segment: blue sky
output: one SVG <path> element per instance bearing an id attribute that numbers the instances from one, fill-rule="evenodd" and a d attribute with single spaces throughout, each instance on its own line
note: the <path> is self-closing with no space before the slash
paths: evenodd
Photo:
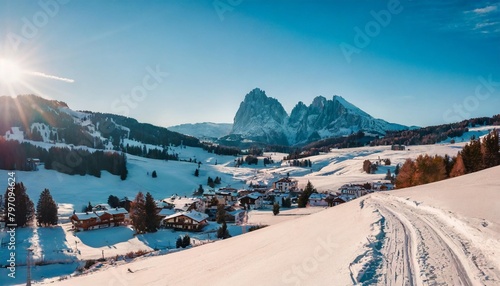
<path id="1" fill-rule="evenodd" d="M 266 1 L 234 0 L 182 1 L 88 1 L 72 0 L 10 1 L 0 0 L 0 57 L 16 63 L 25 70 L 75 80 L 70 82 L 27 73 L 15 82 L 0 81 L 0 94 L 32 93 L 67 102 L 73 109 L 117 113 L 162 126 L 209 121 L 214 122 L 231 122 L 245 94 L 255 87 L 265 90 L 267 95 L 278 99 L 289 113 L 298 100 L 310 105 L 314 97 L 340 95 L 375 117 L 402 124 L 424 126 L 443 123 L 467 117 L 488 116 L 500 113 L 500 1 L 368 1 Z M 346 57 L 346 47 L 350 47 L 351 55 Z"/>

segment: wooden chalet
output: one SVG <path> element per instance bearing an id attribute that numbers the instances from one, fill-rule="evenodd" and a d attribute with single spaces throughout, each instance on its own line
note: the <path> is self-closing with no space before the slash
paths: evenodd
<path id="1" fill-rule="evenodd" d="M 85 213 L 74 213 L 70 218 L 71 223 L 72 222 L 73 226 L 75 229 L 80 231 L 93 229 L 97 227 L 98 225 L 98 219 L 99 219 L 98 215 L 92 212 L 87 212 Z"/>
<path id="2" fill-rule="evenodd" d="M 113 209 L 91 212 L 81 213 L 75 213 L 70 217 L 70 221 L 72 222 L 74 229 L 81 231 L 88 230 L 96 229 L 114 226 L 118 226 L 123 224 L 128 213 L 125 209 L 121 208 L 117 208 Z"/>
<path id="3" fill-rule="evenodd" d="M 195 211 L 190 211 L 186 212 L 181 212 L 165 217 L 162 221 L 162 225 L 167 228 L 171 228 L 175 229 L 193 231 L 201 231 L 208 223 L 207 221 L 208 215 Z"/>
<path id="4" fill-rule="evenodd" d="M 262 194 L 258 192 L 254 192 L 242 197 L 239 199 L 240 205 L 244 206 L 245 208 L 249 208 L 253 207 L 255 210 L 255 208 L 259 208 L 262 206 L 263 200 L 263 194 Z"/>

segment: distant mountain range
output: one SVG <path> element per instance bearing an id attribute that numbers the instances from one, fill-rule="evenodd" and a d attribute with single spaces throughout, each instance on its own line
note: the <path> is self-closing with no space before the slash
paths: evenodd
<path id="1" fill-rule="evenodd" d="M 204 123 L 186 124 L 182 124 L 168 127 L 168 129 L 172 131 L 202 139 L 216 139 L 228 135 L 232 131 L 233 124 L 229 123 L 222 123 L 202 122 Z"/>
<path id="2" fill-rule="evenodd" d="M 299 102 L 293 109 L 289 116 L 279 101 L 266 95 L 263 90 L 256 88 L 246 95 L 234 118 L 233 127 L 229 135 L 220 139 L 224 141 L 229 141 L 247 143 L 257 143 L 283 145 L 293 145 L 304 144 L 326 138 L 345 136 L 360 131 L 374 135 L 385 135 L 386 131 L 399 131 L 408 129 L 408 126 L 387 122 L 381 119 L 374 118 L 340 96 L 335 95 L 331 100 L 321 96 L 316 97 L 310 105 L 306 106 L 303 102 Z"/>
<path id="3" fill-rule="evenodd" d="M 36 141 L 82 145 L 97 149 L 107 149 L 122 150 L 130 140 L 142 144 L 149 144 L 159 146 L 177 145 L 182 144 L 195 147 L 203 146 L 198 139 L 209 139 L 224 145 L 243 147 L 255 144 L 260 145 L 279 145 L 290 146 L 301 145 L 327 138 L 346 136 L 361 131 L 372 135 L 383 136 L 388 131 L 407 130 L 406 126 L 387 122 L 381 119 L 376 119 L 339 96 L 333 96 L 332 100 L 318 95 L 308 107 L 302 101 L 297 104 L 289 115 L 278 100 L 267 96 L 263 90 L 256 88 L 246 95 L 234 117 L 234 123 L 209 123 L 185 124 L 164 128 L 145 123 L 140 123 L 135 119 L 113 114 L 106 114 L 87 111 L 74 111 L 64 102 L 44 99 L 34 95 L 22 95 L 15 98 L 4 96 L 0 98 L 0 136 L 19 136 L 14 133 L 12 127 L 18 127 L 24 139 Z"/>

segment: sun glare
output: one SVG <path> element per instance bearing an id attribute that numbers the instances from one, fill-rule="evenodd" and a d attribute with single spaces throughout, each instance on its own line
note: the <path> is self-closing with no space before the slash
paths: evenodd
<path id="1" fill-rule="evenodd" d="M 19 65 L 14 61 L 7 59 L 0 59 L 0 81 L 6 83 L 6 84 L 10 84 L 18 82 L 22 80 L 23 71 Z"/>

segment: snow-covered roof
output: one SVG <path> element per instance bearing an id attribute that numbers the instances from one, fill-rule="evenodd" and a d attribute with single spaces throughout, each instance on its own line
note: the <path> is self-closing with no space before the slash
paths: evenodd
<path id="1" fill-rule="evenodd" d="M 277 181 L 277 183 L 282 182 L 292 183 L 292 182 L 294 183 L 298 181 L 292 179 L 288 177 L 284 178 L 282 178 Z"/>
<path id="2" fill-rule="evenodd" d="M 165 220 L 181 216 L 185 216 L 194 220 L 195 221 L 199 222 L 204 220 L 208 218 L 208 215 L 200 212 L 194 211 L 191 211 L 187 212 L 179 212 L 169 216 L 168 216 L 163 219 Z"/>
<path id="3" fill-rule="evenodd" d="M 166 217 L 171 215 L 175 213 L 175 210 L 171 209 L 163 208 L 163 210 L 162 208 L 158 214 L 158 216 L 161 216 Z"/>
<path id="4" fill-rule="evenodd" d="M 263 196 L 261 193 L 257 192 L 253 192 L 243 197 L 242 198 L 246 197 L 256 200 Z"/>
<path id="5" fill-rule="evenodd" d="M 111 209 L 111 206 L 109 204 L 105 203 L 100 203 L 102 204 L 95 204 L 97 205 L 93 206 L 93 209 L 97 209 L 106 210 Z"/>
<path id="6" fill-rule="evenodd" d="M 87 212 L 89 213 L 77 213 L 73 214 L 77 217 L 78 220 L 87 220 L 93 218 L 98 218 L 98 214 L 97 216 L 96 214 L 92 212 Z"/>
<path id="7" fill-rule="evenodd" d="M 166 198 L 162 201 L 168 204 L 172 204 L 176 206 L 180 206 L 181 205 L 183 206 L 187 204 L 191 204 L 200 201 L 200 199 L 199 198 L 185 197 L 173 197 L 169 198 Z"/>
<path id="8" fill-rule="evenodd" d="M 314 200 L 320 200 L 325 199 L 327 195 L 325 194 L 316 193 L 312 193 L 309 198 L 311 201 L 311 199 Z"/>
<path id="9" fill-rule="evenodd" d="M 244 212 L 244 210 L 240 209 L 238 209 L 233 211 L 227 212 L 227 213 L 231 215 L 235 216 L 239 213 Z"/>
<path id="10" fill-rule="evenodd" d="M 112 215 L 124 214 L 128 214 L 127 210 L 123 208 L 113 208 L 115 209 L 110 209 L 103 211 L 106 213 L 108 213 Z"/>

